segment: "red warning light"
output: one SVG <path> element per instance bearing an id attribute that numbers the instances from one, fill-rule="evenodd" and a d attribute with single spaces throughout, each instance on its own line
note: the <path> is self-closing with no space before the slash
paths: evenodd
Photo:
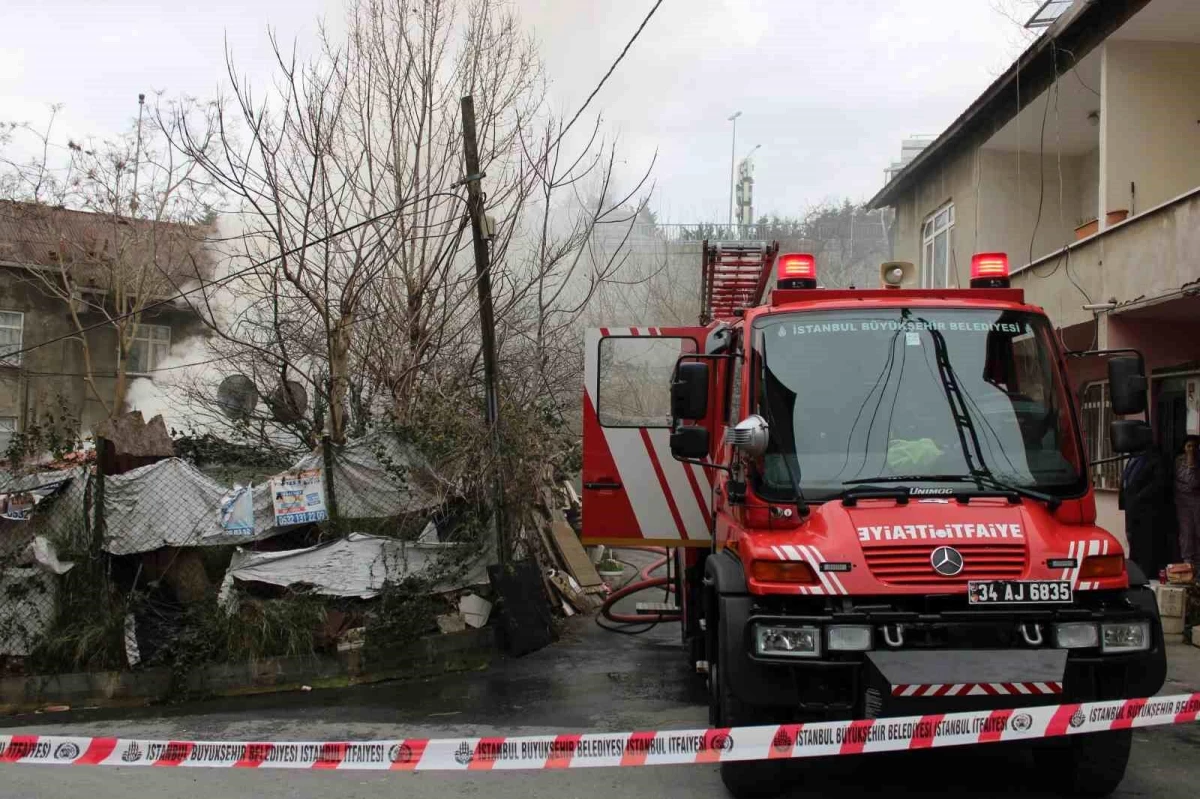
<path id="1" fill-rule="evenodd" d="M 1006 253 L 978 253 L 972 256 L 970 278 L 970 285 L 974 288 L 1007 288 L 1009 284 L 1009 261 Z"/>
<path id="2" fill-rule="evenodd" d="M 817 287 L 815 258 L 812 254 L 802 253 L 791 253 L 778 256 L 777 269 L 778 287 L 782 289 L 810 289 Z"/>

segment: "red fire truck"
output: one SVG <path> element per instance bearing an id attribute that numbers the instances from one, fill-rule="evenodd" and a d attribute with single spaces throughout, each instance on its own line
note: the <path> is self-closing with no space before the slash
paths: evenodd
<path id="1" fill-rule="evenodd" d="M 612 328 L 590 331 L 587 341 L 583 484 L 585 544 L 671 548 L 675 597 L 690 666 L 707 676 L 713 727 L 923 714 L 1149 696 L 1160 690 L 1167 673 L 1163 637 L 1153 591 L 1114 537 L 1096 525 L 1096 505 L 1067 365 L 1074 356 L 1106 358 L 1113 414 L 1138 417 L 1147 407 L 1143 357 L 1132 351 L 1066 353 L 1044 312 L 1010 286 L 1007 256 L 989 252 L 973 256 L 969 289 L 919 288 L 911 263 L 883 264 L 879 289 L 821 289 L 812 255 L 779 253 L 774 243 L 705 244 L 699 326 Z M 1128 730 L 1048 739 L 1035 746 L 1034 759 L 1062 792 L 1106 796 L 1123 778 L 1132 739 Z M 782 789 L 779 761 L 722 763 L 723 782 L 737 796 L 770 795 Z M 1109 430 L 1114 452 L 1133 453 L 1151 445 L 1150 427 L 1144 421 L 1120 417 Z"/>

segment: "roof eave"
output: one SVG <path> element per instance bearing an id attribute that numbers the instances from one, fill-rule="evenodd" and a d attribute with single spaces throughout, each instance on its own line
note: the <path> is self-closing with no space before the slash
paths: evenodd
<path id="1" fill-rule="evenodd" d="M 887 183 L 866 203 L 869 210 L 894 205 L 902 191 L 942 153 L 951 149 L 982 120 L 989 120 L 998 128 L 1014 117 L 1052 82 L 1057 68 L 1060 74 L 1073 67 L 1074 62 L 1059 64 L 1054 51 L 1070 51 L 1079 60 L 1151 1 L 1144 0 L 1080 0 L 1058 18 L 940 135 Z M 1005 101 L 1005 97 L 1019 84 L 1020 104 Z"/>

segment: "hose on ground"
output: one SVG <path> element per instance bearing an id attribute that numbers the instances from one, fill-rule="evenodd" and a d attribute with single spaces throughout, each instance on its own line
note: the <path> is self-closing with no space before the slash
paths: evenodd
<path id="1" fill-rule="evenodd" d="M 664 566 L 668 566 L 670 557 L 664 548 L 645 548 L 645 550 L 661 554 L 660 558 L 641 569 L 636 580 L 623 586 L 609 595 L 600 608 L 600 613 L 596 618 L 597 624 L 606 630 L 630 634 L 636 634 L 648 631 L 661 622 L 670 622 L 679 621 L 681 617 L 679 613 L 614 613 L 613 607 L 620 600 L 643 591 L 663 587 L 668 599 L 675 590 L 674 580 L 670 575 L 655 577 L 653 573 Z M 600 621 L 601 617 L 618 626 L 605 625 Z M 635 630 L 628 627 L 646 625 Z"/>

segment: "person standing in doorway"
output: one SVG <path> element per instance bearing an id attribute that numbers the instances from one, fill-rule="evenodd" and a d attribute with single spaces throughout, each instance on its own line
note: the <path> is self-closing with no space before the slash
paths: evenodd
<path id="1" fill-rule="evenodd" d="M 1152 447 L 1132 456 L 1123 470 L 1118 497 L 1119 508 L 1124 512 L 1128 557 L 1149 577 L 1154 578 L 1171 560 L 1171 506 L 1170 501 L 1171 473 L 1168 460 L 1156 448 Z"/>
<path id="2" fill-rule="evenodd" d="M 1200 446 L 1200 436 L 1190 435 L 1185 439 L 1182 452 L 1176 459 L 1174 473 L 1174 485 L 1175 503 L 1178 521 L 1180 554 L 1182 560 L 1200 568 L 1200 465 L 1198 461 Z"/>

